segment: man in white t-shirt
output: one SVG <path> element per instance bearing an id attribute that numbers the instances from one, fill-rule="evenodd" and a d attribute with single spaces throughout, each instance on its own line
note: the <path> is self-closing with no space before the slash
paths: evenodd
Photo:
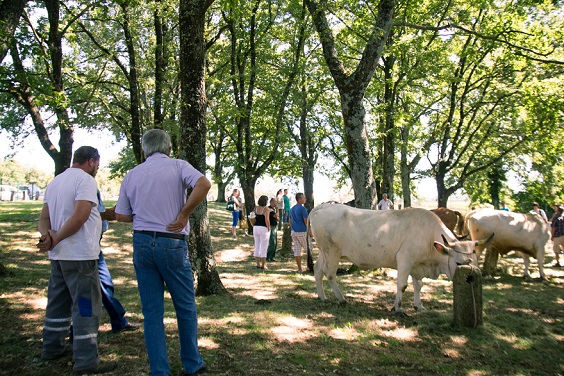
<path id="1" fill-rule="evenodd" d="M 43 349 L 41 355 L 41 360 L 52 360 L 66 355 L 69 349 L 65 345 L 65 338 L 72 322 L 73 326 L 73 373 L 78 375 L 94 373 L 107 373 L 118 367 L 115 361 L 102 362 L 99 358 L 97 337 L 102 305 L 97 261 L 100 253 L 101 219 L 98 209 L 97 186 L 94 178 L 98 170 L 100 157 L 96 148 L 84 146 L 77 149 L 73 156 L 73 165 L 55 178 L 46 188 L 43 207 L 39 218 L 38 229 L 41 235 L 38 245 L 39 250 L 44 252 L 48 251 L 51 268 L 48 290 L 48 297 L 43 330 Z"/>
<path id="2" fill-rule="evenodd" d="M 388 195 L 385 193 L 383 194 L 383 198 L 378 204 L 378 210 L 391 210 L 393 207 L 393 203 L 392 201 L 388 199 Z"/>
<path id="3" fill-rule="evenodd" d="M 537 202 L 533 202 L 532 205 L 533 209 L 529 212 L 532 214 L 535 214 L 540 216 L 544 221 L 544 222 L 548 222 L 548 219 L 546 214 L 544 210 L 540 208 L 539 204 Z"/>

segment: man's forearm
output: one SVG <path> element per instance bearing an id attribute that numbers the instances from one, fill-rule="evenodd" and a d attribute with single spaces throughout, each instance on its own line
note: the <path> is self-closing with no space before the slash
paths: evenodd
<path id="1" fill-rule="evenodd" d="M 206 177 L 200 177 L 196 183 L 185 205 L 181 210 L 181 214 L 187 218 L 193 211 L 205 198 L 211 187 L 211 183 L 209 181 Z"/>

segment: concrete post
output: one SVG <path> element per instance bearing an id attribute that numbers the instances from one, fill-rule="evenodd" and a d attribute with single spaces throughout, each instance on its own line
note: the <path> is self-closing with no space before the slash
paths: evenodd
<path id="1" fill-rule="evenodd" d="M 482 274 L 479 268 L 469 265 L 458 266 L 453 279 L 454 309 L 454 320 L 455 324 L 465 327 L 475 328 L 483 324 L 482 313 Z"/>

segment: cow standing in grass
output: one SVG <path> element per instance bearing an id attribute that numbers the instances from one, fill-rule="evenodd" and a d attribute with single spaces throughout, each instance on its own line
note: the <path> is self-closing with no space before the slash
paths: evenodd
<path id="1" fill-rule="evenodd" d="M 543 268 L 546 245 L 550 238 L 550 225 L 539 215 L 527 213 L 528 214 L 517 213 L 498 210 L 485 209 L 469 212 L 466 216 L 465 221 L 472 239 L 477 239 L 486 237 L 495 232 L 495 237 L 491 243 L 487 245 L 481 245 L 476 248 L 478 258 L 488 247 L 488 252 L 492 252 L 491 248 L 495 248 L 501 255 L 506 254 L 512 250 L 521 252 L 524 260 L 524 276 L 529 279 L 529 256 L 535 257 L 538 261 L 539 271 L 541 279 L 546 279 Z M 497 256 L 490 262 L 494 265 L 485 265 L 486 272 L 492 272 L 497 260 Z"/>
<path id="2" fill-rule="evenodd" d="M 345 300 L 336 282 L 336 272 L 341 258 L 346 259 L 363 269 L 384 268 L 392 268 L 397 270 L 397 292 L 393 310 L 398 314 L 402 313 L 401 305 L 402 295 L 407 286 L 408 276 L 412 276 L 414 288 L 414 309 L 422 309 L 420 294 L 423 278 L 436 278 L 442 273 L 452 279 L 457 265 L 476 264 L 475 246 L 483 242 L 471 241 L 459 242 L 453 234 L 439 219 L 436 215 L 425 209 L 410 209 L 398 211 L 377 211 L 352 208 L 344 205 L 324 204 L 313 209 L 310 214 L 310 223 L 313 234 L 319 248 L 319 257 L 314 269 L 318 296 L 322 300 L 326 299 L 323 289 L 323 276 L 327 277 L 339 302 L 344 304 Z"/>

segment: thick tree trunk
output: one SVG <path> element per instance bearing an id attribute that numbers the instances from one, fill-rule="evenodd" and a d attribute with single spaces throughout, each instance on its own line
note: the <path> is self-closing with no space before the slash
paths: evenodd
<path id="1" fill-rule="evenodd" d="M 345 70 L 344 65 L 339 59 L 334 36 L 326 15 L 327 11 L 327 1 L 305 0 L 323 48 L 324 58 L 339 91 L 341 99 L 341 105 L 345 129 L 345 139 L 350 166 L 349 170 L 355 195 L 355 202 L 357 207 L 366 208 L 373 208 L 377 202 L 376 189 L 367 135 L 365 125 L 363 100 L 366 89 L 371 80 L 391 30 L 395 4 L 393 0 L 381 0 L 378 4 L 378 12 L 376 21 L 355 71 L 351 74 Z"/>
<path id="2" fill-rule="evenodd" d="M 345 94 L 341 96 L 341 101 L 344 121 L 346 130 L 345 139 L 349 160 L 351 176 L 355 198 L 356 207 L 361 208 L 374 208 L 377 198 L 372 169 L 368 138 L 366 133 L 365 122 L 365 110 L 362 104 L 363 97 L 356 97 Z"/>
<path id="3" fill-rule="evenodd" d="M 10 47 L 13 35 L 19 23 L 19 20 L 23 12 L 27 0 L 3 0 L 0 5 L 0 63 L 2 62 Z"/>
<path id="4" fill-rule="evenodd" d="M 245 200 L 245 212 L 247 215 L 252 212 L 255 208 L 256 204 L 255 195 L 255 190 L 256 178 L 251 178 L 247 179 L 241 179 L 241 186 Z M 246 220 L 248 225 L 248 234 L 253 234 L 253 227 L 250 223 L 247 216 L 244 220 Z"/>
<path id="5" fill-rule="evenodd" d="M 204 34 L 205 12 L 212 1 L 190 0 L 181 0 L 179 15 L 180 45 L 180 74 L 181 88 L 180 157 L 189 161 L 194 167 L 203 172 L 206 170 L 206 131 L 205 114 L 206 106 L 205 83 L 205 43 Z M 191 235 L 190 233 L 191 258 L 194 262 L 193 270 L 197 276 L 196 295 L 206 295 L 224 293 L 225 289 L 219 277 L 212 249 L 206 200 L 190 215 Z"/>

